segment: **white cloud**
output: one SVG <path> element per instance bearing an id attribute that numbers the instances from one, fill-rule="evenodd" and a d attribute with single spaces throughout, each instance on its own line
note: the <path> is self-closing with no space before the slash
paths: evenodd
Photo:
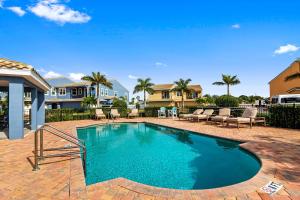
<path id="1" fill-rule="evenodd" d="M 138 79 L 138 77 L 133 75 L 128 75 L 128 78 L 131 79 Z"/>
<path id="2" fill-rule="evenodd" d="M 47 72 L 44 68 L 40 68 L 36 70 L 37 72 L 42 73 L 46 73 Z"/>
<path id="3" fill-rule="evenodd" d="M 295 46 L 295 45 L 288 44 L 286 45 L 281 46 L 273 52 L 275 53 L 273 54 L 282 54 L 291 52 L 295 52 L 299 50 L 300 48 L 300 47 Z"/>
<path id="4" fill-rule="evenodd" d="M 69 76 L 68 76 L 71 80 L 76 81 L 81 81 L 81 78 L 86 75 L 82 73 L 69 73 Z"/>
<path id="5" fill-rule="evenodd" d="M 51 21 L 57 22 L 57 23 L 62 25 L 66 23 L 85 23 L 87 22 L 92 18 L 88 15 L 72 9 L 63 4 L 59 4 L 59 0 L 40 0 L 35 6 L 29 7 L 29 10 L 36 15 L 43 18 L 47 19 Z"/>
<path id="6" fill-rule="evenodd" d="M 3 4 L 4 0 L 0 0 L 0 8 L 4 7 L 3 6 Z"/>
<path id="7" fill-rule="evenodd" d="M 234 29 L 240 29 L 240 27 L 241 29 L 240 24 L 233 24 L 231 27 Z"/>
<path id="8" fill-rule="evenodd" d="M 155 65 L 155 66 L 160 67 L 167 67 L 168 65 L 164 63 L 160 62 L 156 62 Z"/>
<path id="9" fill-rule="evenodd" d="M 44 76 L 44 78 L 47 78 L 45 79 L 50 78 L 55 78 L 63 76 L 62 75 L 53 71 L 51 71 L 47 72 Z"/>
<path id="10" fill-rule="evenodd" d="M 7 9 L 13 12 L 19 16 L 21 17 L 27 13 L 20 7 L 7 7 Z"/>

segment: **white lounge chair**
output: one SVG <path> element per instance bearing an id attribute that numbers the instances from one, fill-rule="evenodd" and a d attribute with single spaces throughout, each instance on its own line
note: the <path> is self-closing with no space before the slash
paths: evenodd
<path id="1" fill-rule="evenodd" d="M 187 114 L 181 114 L 179 115 L 179 119 L 182 119 L 180 118 L 188 120 L 192 118 L 194 114 L 195 115 L 198 115 L 203 113 L 203 109 L 196 109 L 193 113 Z"/>
<path id="2" fill-rule="evenodd" d="M 192 119 L 196 119 L 199 123 L 200 120 L 206 119 L 208 121 L 212 114 L 213 114 L 214 110 L 212 109 L 206 109 L 202 114 L 196 115 L 193 114 Z"/>
<path id="3" fill-rule="evenodd" d="M 130 113 L 128 113 L 128 118 L 133 117 L 139 117 L 139 114 L 138 109 L 134 108 L 136 109 L 132 109 Z"/>
<path id="4" fill-rule="evenodd" d="M 219 109 L 219 114 L 215 116 L 211 117 L 211 121 L 217 123 L 217 122 L 221 122 L 223 126 L 227 118 L 229 118 L 231 113 L 231 109 L 229 108 L 221 108 L 223 109 Z"/>
<path id="5" fill-rule="evenodd" d="M 119 114 L 117 109 L 111 109 L 110 115 L 112 119 L 120 118 L 120 114 Z"/>
<path id="6" fill-rule="evenodd" d="M 106 116 L 105 114 L 104 114 L 102 109 L 96 109 L 95 112 L 95 117 L 97 120 L 100 119 L 104 118 L 105 120 Z"/>
<path id="7" fill-rule="evenodd" d="M 230 124 L 236 124 L 239 129 L 239 124 L 250 124 L 250 128 L 252 128 L 253 124 L 254 122 L 255 124 L 255 119 L 257 115 L 258 111 L 257 108 L 246 108 L 243 113 L 242 116 L 243 117 L 229 118 L 227 120 L 227 127 Z"/>

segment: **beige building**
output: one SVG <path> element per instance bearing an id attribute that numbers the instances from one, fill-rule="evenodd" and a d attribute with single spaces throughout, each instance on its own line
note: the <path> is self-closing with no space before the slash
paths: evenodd
<path id="1" fill-rule="evenodd" d="M 282 72 L 269 82 L 270 90 L 270 97 L 277 95 L 288 94 L 300 94 L 300 77 L 289 80 L 286 80 L 287 77 L 292 75 L 295 74 L 300 73 L 300 59 L 299 59 L 295 61 L 288 67 Z"/>
<path id="2" fill-rule="evenodd" d="M 175 106 L 180 107 L 181 103 L 182 97 L 180 92 L 172 91 L 171 91 L 175 86 L 175 84 L 158 84 L 153 86 L 154 92 L 154 93 L 148 96 L 147 102 L 147 106 L 154 107 L 160 107 L 164 106 L 166 107 L 171 106 Z M 198 104 L 194 101 L 198 98 L 202 96 L 202 89 L 200 85 L 191 85 L 190 84 L 189 89 L 191 89 L 191 92 L 183 94 L 184 100 L 184 105 L 187 107 L 191 106 L 195 106 Z"/>

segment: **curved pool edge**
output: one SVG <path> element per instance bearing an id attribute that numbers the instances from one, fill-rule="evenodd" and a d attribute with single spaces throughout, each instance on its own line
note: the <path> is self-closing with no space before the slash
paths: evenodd
<path id="1" fill-rule="evenodd" d="M 210 193 L 216 193 L 225 194 L 230 196 L 235 195 L 241 195 L 246 193 L 250 193 L 257 190 L 264 185 L 270 180 L 273 180 L 272 176 L 267 176 L 263 173 L 265 164 L 264 166 L 265 159 L 258 157 L 261 162 L 261 167 L 257 174 L 251 178 L 245 181 L 231 185 L 227 186 L 209 189 L 187 190 L 175 189 L 165 188 L 148 185 L 130 180 L 122 177 L 117 178 L 105 181 L 92 184 L 86 187 L 91 188 L 116 185 L 123 188 L 142 194 L 146 195 L 157 196 L 164 198 L 168 197 L 168 198 L 172 197 L 183 196 L 188 193 L 192 193 L 192 194 L 201 196 L 206 195 Z M 242 148 L 256 155 L 256 153 L 252 151 L 250 147 L 244 146 Z"/>
<path id="2" fill-rule="evenodd" d="M 153 124 L 186 131 L 190 131 L 194 133 L 210 137 L 225 139 L 239 142 L 243 142 L 238 146 L 252 155 L 260 162 L 261 166 L 258 172 L 254 176 L 247 180 L 234 184 L 217 188 L 188 190 L 174 189 L 152 186 L 137 182 L 121 177 L 92 184 L 85 187 L 92 188 L 105 185 L 117 185 L 120 187 L 139 193 L 147 195 L 154 195 L 162 197 L 170 197 L 179 195 L 183 195 L 187 193 L 192 193 L 200 196 L 207 193 L 213 192 L 224 193 L 228 195 L 237 195 L 252 192 L 257 190 L 269 181 L 274 179 L 272 175 L 268 175 L 263 171 L 266 171 L 265 167 L 267 163 L 267 160 L 261 157 L 257 151 L 256 153 L 255 146 L 256 146 L 252 141 L 246 140 L 235 139 L 231 138 L 218 136 L 207 133 L 200 132 L 193 130 L 169 126 L 163 124 L 150 122 L 146 121 L 131 121 L 129 122 L 109 122 L 112 123 L 146 123 Z M 95 124 L 82 126 L 78 126 L 74 127 L 77 134 L 77 128 L 84 128 L 101 125 L 106 125 L 107 123 L 100 122 Z"/>

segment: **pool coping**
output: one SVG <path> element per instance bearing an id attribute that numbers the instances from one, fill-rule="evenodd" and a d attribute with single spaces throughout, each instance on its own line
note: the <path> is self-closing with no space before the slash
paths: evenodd
<path id="1" fill-rule="evenodd" d="M 268 160 L 263 158 L 257 150 L 257 145 L 253 142 L 248 140 L 244 140 L 234 139 L 229 137 L 225 137 L 217 136 L 207 133 L 199 132 L 194 130 L 190 130 L 183 128 L 174 127 L 159 123 L 155 122 L 150 122 L 144 119 L 140 121 L 122 122 L 109 122 L 112 123 L 148 123 L 186 131 L 190 131 L 194 133 L 217 138 L 226 139 L 234 141 L 243 142 L 243 143 L 239 145 L 242 148 L 256 156 L 256 158 L 260 160 L 261 164 L 261 167 L 257 174 L 251 178 L 242 182 L 227 186 L 210 189 L 191 190 L 187 190 L 173 189 L 157 187 L 136 182 L 122 177 L 113 179 L 106 181 L 88 185 L 85 184 L 84 173 L 83 171 L 81 159 L 77 159 L 71 162 L 77 162 L 76 167 L 77 167 L 76 171 L 80 171 L 83 176 L 83 180 L 87 190 L 92 189 L 106 185 L 117 185 L 120 187 L 142 194 L 152 196 L 156 196 L 166 198 L 174 198 L 179 196 L 183 197 L 190 194 L 205 198 L 209 198 L 212 196 L 216 197 L 233 196 L 242 195 L 248 193 L 254 192 L 266 184 L 270 181 L 275 181 L 274 175 L 276 171 L 267 174 L 266 172 L 273 168 Z M 82 128 L 92 126 L 103 125 L 108 124 L 104 122 L 100 122 L 92 125 L 82 126 L 75 126 L 73 129 L 73 133 L 77 138 L 77 128 Z M 81 166 L 81 170 L 77 168 Z"/>

